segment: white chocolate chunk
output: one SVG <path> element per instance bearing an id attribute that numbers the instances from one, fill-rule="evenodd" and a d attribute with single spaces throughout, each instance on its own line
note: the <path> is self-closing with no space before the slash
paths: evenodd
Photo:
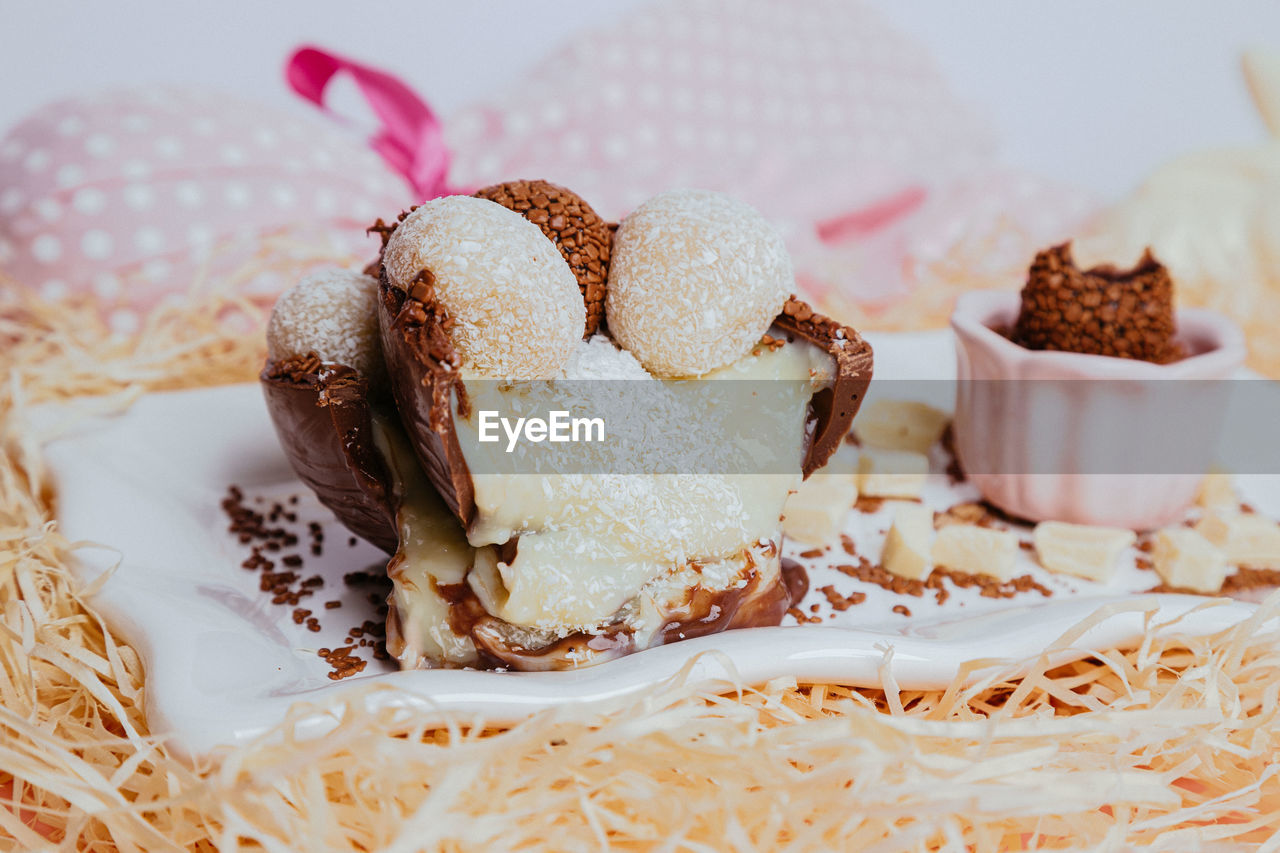
<path id="1" fill-rule="evenodd" d="M 824 473 L 819 471 L 802 483 L 797 491 L 789 496 L 784 504 L 782 527 L 784 534 L 788 537 L 807 544 L 822 545 L 834 540 L 842 529 L 844 520 L 858 497 L 858 485 L 852 473 Z"/>
<path id="2" fill-rule="evenodd" d="M 922 580 L 928 577 L 933 567 L 931 553 L 934 535 L 932 510 L 922 504 L 904 503 L 894 507 L 893 521 L 889 530 L 882 554 L 881 563 L 887 571 L 904 578 Z"/>
<path id="3" fill-rule="evenodd" d="M 1171 587 L 1205 593 L 1213 593 L 1220 590 L 1226 573 L 1226 559 L 1224 553 L 1196 530 L 1179 526 L 1162 529 L 1156 535 L 1153 556 L 1154 568 L 1165 583 Z"/>
<path id="4" fill-rule="evenodd" d="M 1016 536 L 1011 532 L 962 524 L 954 524 L 942 528 L 938 533 L 932 549 L 932 557 L 935 565 L 975 574 L 984 574 L 1002 581 L 1010 580 L 1014 574 L 1018 544 Z"/>
<path id="5" fill-rule="evenodd" d="M 886 498 L 912 498 L 920 496 L 929 468 L 928 458 L 923 454 L 909 451 L 863 448 L 859 461 L 859 492 L 863 495 Z"/>
<path id="6" fill-rule="evenodd" d="M 1032 535 L 1039 562 L 1048 570 L 1101 582 L 1109 580 L 1122 553 L 1137 540 L 1132 530 L 1048 521 L 1037 524 Z"/>
<path id="7" fill-rule="evenodd" d="M 893 450 L 904 450 L 926 454 L 932 446 L 939 441 L 950 419 L 947 414 L 922 402 L 901 400 L 875 400 L 862 411 L 855 423 L 854 430 L 860 442 L 869 447 Z"/>
<path id="8" fill-rule="evenodd" d="M 1237 509 L 1239 505 L 1238 499 L 1229 474 L 1213 472 L 1206 475 L 1199 488 L 1196 501 L 1199 506 L 1210 509 Z"/>
<path id="9" fill-rule="evenodd" d="M 1260 568 L 1280 569 L 1280 524 L 1259 514 L 1210 512 L 1198 522 L 1195 529 L 1210 542 L 1224 551 L 1226 560 L 1232 564 Z"/>

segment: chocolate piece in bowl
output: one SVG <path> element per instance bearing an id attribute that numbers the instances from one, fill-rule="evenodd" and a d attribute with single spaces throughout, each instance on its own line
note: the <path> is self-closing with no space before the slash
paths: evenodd
<path id="1" fill-rule="evenodd" d="M 520 180 L 506 182 L 483 188 L 474 195 L 492 201 L 520 214 L 533 223 L 555 244 L 577 280 L 586 309 L 584 337 L 590 337 L 598 328 L 603 318 L 613 234 L 609 226 L 584 199 L 566 188 L 541 180 Z"/>
<path id="2" fill-rule="evenodd" d="M 1164 526 L 1181 517 L 1195 497 L 1202 471 L 1208 470 L 1228 408 L 1225 382 L 1172 380 L 1226 380 L 1240 367 L 1245 352 L 1242 331 L 1223 316 L 1197 309 L 1171 310 L 1172 288 L 1167 271 L 1148 254 L 1128 272 L 1106 266 L 1080 271 L 1066 245 L 1039 252 L 1022 296 L 1006 291 L 970 291 L 957 300 L 951 323 L 956 334 L 958 378 L 954 435 L 958 461 L 987 501 L 1022 519 L 1142 530 Z"/>
<path id="3" fill-rule="evenodd" d="M 1173 286 L 1168 270 L 1148 252 L 1128 271 L 1104 264 L 1082 271 L 1073 260 L 1070 242 L 1039 252 L 1031 266 L 1021 297 L 1021 307 L 1011 338 L 1015 343 L 1032 350 L 1054 350 L 1143 360 L 1163 364 L 1182 358 L 1184 352 L 1174 339 L 1177 331 L 1174 315 Z"/>

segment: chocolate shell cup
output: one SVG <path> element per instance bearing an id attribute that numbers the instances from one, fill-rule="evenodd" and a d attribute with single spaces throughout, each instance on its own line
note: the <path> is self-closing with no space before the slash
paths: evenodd
<path id="1" fill-rule="evenodd" d="M 458 372 L 458 359 L 438 314 L 419 299 L 390 285 L 383 271 L 379 296 L 379 312 L 384 356 L 388 364 L 391 389 L 404 427 L 424 471 L 450 510 L 467 530 L 475 515 L 474 488 L 469 470 L 458 440 L 452 415 L 452 400 L 455 390 L 465 402 L 465 391 Z"/>
<path id="2" fill-rule="evenodd" d="M 260 376 L 268 411 L 289 462 L 299 477 L 351 532 L 391 554 L 397 550 L 398 538 L 390 476 L 385 462 L 373 439 L 372 413 L 366 380 L 354 369 L 340 365 L 326 365 L 313 355 L 268 364 Z"/>
<path id="3" fill-rule="evenodd" d="M 427 475 L 464 528 L 468 528 L 475 517 L 474 486 L 456 434 L 451 405 L 456 393 L 461 411 L 467 409 L 466 393 L 458 371 L 459 361 L 434 307 L 388 283 L 384 273 L 380 287 L 379 310 L 384 355 L 387 361 L 393 394 L 405 429 Z M 873 349 L 855 330 L 814 312 L 806 303 L 792 297 L 775 320 L 775 327 L 793 340 L 804 340 L 826 351 L 833 358 L 835 373 L 833 384 L 815 393 L 810 402 L 807 432 L 810 438 L 801 469 L 805 477 L 826 464 L 847 434 L 872 378 Z"/>
<path id="4" fill-rule="evenodd" d="M 852 328 L 814 312 L 807 303 L 792 297 L 786 303 L 774 322 L 775 327 L 827 351 L 835 363 L 835 378 L 832 385 L 816 393 L 810 400 L 809 421 L 813 426 L 802 470 L 805 478 L 826 464 L 845 438 L 865 396 L 873 371 L 873 351 L 869 344 Z"/>

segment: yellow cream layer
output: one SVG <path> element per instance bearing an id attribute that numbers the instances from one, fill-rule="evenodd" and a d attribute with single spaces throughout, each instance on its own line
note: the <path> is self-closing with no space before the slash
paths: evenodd
<path id="1" fill-rule="evenodd" d="M 479 441 L 479 411 L 499 411 L 511 416 L 547 411 L 546 385 L 530 387 L 468 379 L 469 418 L 454 408 L 458 439 L 473 476 L 477 514 L 466 539 L 475 547 L 501 545 L 518 536 L 518 549 L 511 565 L 497 561 L 495 551 L 477 555 L 477 568 L 469 580 L 489 612 L 509 622 L 561 635 L 596 628 L 637 595 L 648 581 L 692 561 L 736 560 L 754 543 L 778 540 L 783 501 L 800 482 L 808 402 L 815 390 L 832 382 L 832 363 L 827 353 L 803 341 L 776 348 L 760 347 L 732 365 L 701 378 L 696 394 L 673 393 L 674 384 L 645 379 L 646 387 L 612 381 L 555 385 L 553 405 L 573 417 L 592 418 L 606 411 L 609 441 L 538 445 L 538 473 L 490 473 L 512 469 L 506 441 Z M 769 387 L 769 404 L 753 412 L 749 426 L 741 423 L 742 401 L 719 405 L 746 386 L 724 386 L 720 397 L 715 380 L 779 381 Z M 660 470 L 681 470 L 685 461 L 703 471 L 726 471 L 738 473 L 594 473 L 651 469 Z M 707 459 L 722 452 L 724 460 Z"/>

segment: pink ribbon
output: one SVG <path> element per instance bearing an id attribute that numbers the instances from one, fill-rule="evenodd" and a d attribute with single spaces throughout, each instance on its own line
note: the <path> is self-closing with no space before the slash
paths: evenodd
<path id="1" fill-rule="evenodd" d="M 324 91 L 330 80 L 340 72 L 349 73 L 381 124 L 381 129 L 369 142 L 391 167 L 407 180 L 420 200 L 467 191 L 454 189 L 447 182 L 450 154 L 444 142 L 441 123 L 430 108 L 412 89 L 390 74 L 313 47 L 301 47 L 289 58 L 285 70 L 287 82 L 295 92 L 327 113 L 334 114 L 324 103 Z"/>
<path id="2" fill-rule="evenodd" d="M 927 199 L 927 192 L 919 186 L 910 186 L 892 195 L 857 210 L 824 220 L 816 224 L 816 232 L 821 242 L 831 245 L 865 237 L 915 212 Z"/>

